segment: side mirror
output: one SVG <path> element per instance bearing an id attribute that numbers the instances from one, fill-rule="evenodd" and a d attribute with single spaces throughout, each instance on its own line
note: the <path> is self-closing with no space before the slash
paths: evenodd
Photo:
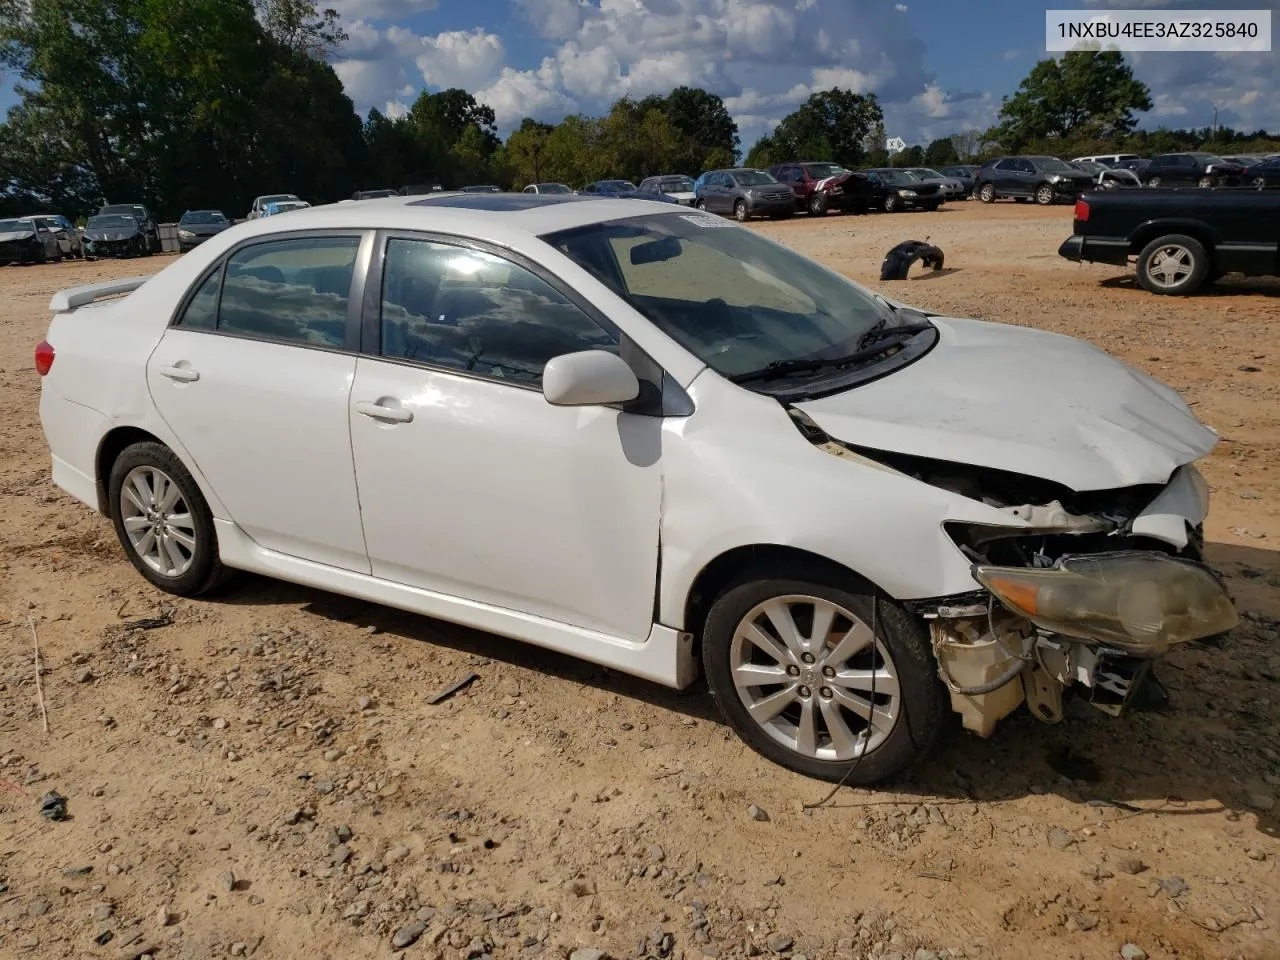
<path id="1" fill-rule="evenodd" d="M 605 405 L 633 400 L 639 395 L 640 385 L 636 375 L 620 356 L 601 350 L 588 350 L 554 357 L 545 366 L 542 380 L 544 397 L 551 404 L 561 406 Z"/>

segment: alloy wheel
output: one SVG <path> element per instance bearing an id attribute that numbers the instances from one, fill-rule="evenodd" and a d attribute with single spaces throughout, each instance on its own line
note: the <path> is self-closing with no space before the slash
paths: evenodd
<path id="1" fill-rule="evenodd" d="M 1174 289 L 1183 284 L 1195 269 L 1195 257 L 1189 249 L 1179 244 L 1165 244 L 1151 258 L 1147 271 L 1153 284 L 1166 289 Z"/>
<path id="2" fill-rule="evenodd" d="M 849 761 L 878 748 L 891 733 L 903 709 L 897 668 L 888 649 L 865 622 L 840 605 L 818 597 L 802 595 L 776 596 L 752 608 L 739 622 L 730 644 L 729 666 L 738 697 L 759 728 L 777 743 L 807 758 L 829 761 Z"/>
<path id="3" fill-rule="evenodd" d="M 196 522 L 178 485 L 167 473 L 153 466 L 139 466 L 127 474 L 120 490 L 120 515 L 130 544 L 140 559 L 151 569 L 162 576 L 172 578 L 180 577 L 190 569 L 194 561 L 197 547 Z"/>

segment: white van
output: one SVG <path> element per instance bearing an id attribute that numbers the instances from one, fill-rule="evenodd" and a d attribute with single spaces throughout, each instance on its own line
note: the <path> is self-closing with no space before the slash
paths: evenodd
<path id="1" fill-rule="evenodd" d="M 1118 154 L 1086 156 L 1074 158 L 1071 162 L 1091 161 L 1103 164 L 1107 166 L 1118 166 L 1123 162 L 1127 160 L 1136 160 L 1141 159 L 1138 154 L 1126 153 L 1118 153 Z"/>

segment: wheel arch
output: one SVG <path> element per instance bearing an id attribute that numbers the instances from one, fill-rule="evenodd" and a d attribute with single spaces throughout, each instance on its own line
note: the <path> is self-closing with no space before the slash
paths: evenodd
<path id="1" fill-rule="evenodd" d="M 206 479 L 181 446 L 143 427 L 132 424 L 120 424 L 114 426 L 104 434 L 99 442 L 94 461 L 99 513 L 110 517 L 108 489 L 111 470 L 115 462 L 124 450 L 136 443 L 151 442 L 162 445 L 176 456 L 191 475 L 215 518 L 228 519 L 220 501 L 212 492 Z"/>
<path id="2" fill-rule="evenodd" d="M 802 576 L 822 573 L 848 584 L 849 589 L 885 592 L 869 579 L 846 566 L 825 556 L 802 548 L 782 544 L 758 543 L 737 546 L 724 551 L 706 563 L 694 578 L 685 597 L 683 608 L 683 622 L 679 628 L 693 635 L 694 656 L 700 656 L 702 631 L 708 612 L 715 601 L 729 586 L 768 575 Z"/>
<path id="3" fill-rule="evenodd" d="M 1144 222 L 1129 235 L 1129 249 L 1130 255 L 1136 256 L 1152 241 L 1162 236 L 1180 234 L 1194 238 L 1203 244 L 1209 257 L 1211 268 L 1214 262 L 1218 237 L 1217 232 L 1207 224 L 1193 219 L 1162 219 Z"/>

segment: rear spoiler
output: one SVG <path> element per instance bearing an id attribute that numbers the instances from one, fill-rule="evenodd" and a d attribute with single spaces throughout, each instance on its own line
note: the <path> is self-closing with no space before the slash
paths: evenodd
<path id="1" fill-rule="evenodd" d="M 66 313 L 96 301 L 133 292 L 149 280 L 151 276 L 143 276 L 95 283 L 67 289 L 56 292 L 51 299 L 49 309 L 54 313 Z"/>

